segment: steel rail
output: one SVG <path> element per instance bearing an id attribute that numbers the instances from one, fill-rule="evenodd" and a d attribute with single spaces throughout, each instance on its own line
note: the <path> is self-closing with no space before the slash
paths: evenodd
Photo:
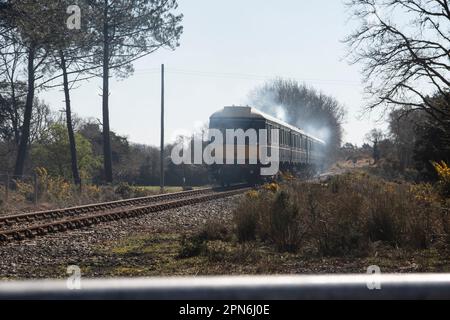
<path id="1" fill-rule="evenodd" d="M 56 220 L 49 223 L 33 225 L 21 228 L 10 230 L 0 231 L 0 243 L 5 242 L 20 241 L 28 238 L 30 239 L 39 236 L 44 236 L 50 233 L 64 232 L 68 230 L 73 230 L 91 226 L 106 222 L 129 218 L 134 218 L 152 213 L 185 206 L 192 205 L 209 201 L 233 196 L 252 189 L 250 188 L 243 188 L 230 191 L 219 192 L 210 194 L 193 196 L 176 200 L 166 201 L 149 204 L 145 206 L 128 209 L 119 209 L 100 213 L 96 213 L 76 218 L 60 220 Z"/>
<path id="2" fill-rule="evenodd" d="M 130 206 L 144 205 L 164 200 L 175 199 L 191 196 L 200 195 L 222 190 L 217 188 L 205 188 L 196 190 L 173 193 L 144 197 L 108 202 L 86 205 L 52 210 L 17 214 L 14 215 L 0 216 L 0 227 L 10 225 L 13 223 L 37 221 L 53 218 L 60 218 L 70 216 L 74 216 L 78 214 L 88 213 Z M 242 186 L 244 185 L 232 187 L 235 188 L 244 187 Z"/>
<path id="3" fill-rule="evenodd" d="M 273 276 L 207 277 L 177 278 L 160 278 L 89 280 L 81 279 L 81 290 L 69 290 L 69 281 L 0 282 L 0 299 L 51 299 L 55 300 L 100 299 L 128 300 L 132 299 L 149 300 L 325 300 L 384 300 L 388 299 L 405 300 L 411 300 L 450 299 L 450 274 L 401 274 L 363 275 L 354 275 Z M 378 283 L 380 289 L 372 290 L 374 281 Z"/>

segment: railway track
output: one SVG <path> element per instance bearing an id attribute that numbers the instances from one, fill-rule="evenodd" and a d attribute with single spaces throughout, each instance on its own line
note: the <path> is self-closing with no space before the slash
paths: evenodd
<path id="1" fill-rule="evenodd" d="M 0 217 L 0 243 L 4 243 L 29 239 L 49 234 L 73 230 L 100 224 L 106 222 L 138 217 L 148 214 L 200 203 L 223 198 L 229 197 L 240 194 L 251 189 L 251 188 L 243 185 L 225 189 L 205 189 L 126 200 L 96 204 L 63 209 L 30 213 Z M 23 227 L 3 229 L 6 226 L 10 226 L 14 223 L 26 223 L 27 225 Z M 37 224 L 31 223 L 38 221 L 42 222 Z M 47 222 L 42 223 L 43 220 L 51 220 Z"/>
<path id="2" fill-rule="evenodd" d="M 71 217 L 86 213 L 96 212 L 134 206 L 141 206 L 160 201 L 176 199 L 193 196 L 218 192 L 226 189 L 204 188 L 196 190 L 174 193 L 137 198 L 101 203 L 52 210 L 26 213 L 12 215 L 0 216 L 0 228 L 13 225 L 15 223 L 22 223 L 67 217 Z M 235 188 L 240 188 L 245 187 L 244 185 L 232 187 Z"/>

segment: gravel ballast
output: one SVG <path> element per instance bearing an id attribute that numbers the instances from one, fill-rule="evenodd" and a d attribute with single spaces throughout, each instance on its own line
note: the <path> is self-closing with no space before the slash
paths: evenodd
<path id="1" fill-rule="evenodd" d="M 127 238 L 152 233 L 178 233 L 182 234 L 194 231 L 210 220 L 226 223 L 230 221 L 233 209 L 241 195 L 229 198 L 216 200 L 205 203 L 149 214 L 140 218 L 122 220 L 105 223 L 89 228 L 54 234 L 43 237 L 16 243 L 0 244 L 0 279 L 23 279 L 60 278 L 65 276 L 62 266 L 77 265 L 83 265 L 87 263 L 101 264 L 104 259 L 111 259 L 108 255 L 103 256 L 98 249 L 105 243 L 109 244 L 122 241 Z"/>

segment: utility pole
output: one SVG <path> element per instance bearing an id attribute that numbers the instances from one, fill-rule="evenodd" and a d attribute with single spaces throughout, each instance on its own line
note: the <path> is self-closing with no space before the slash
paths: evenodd
<path id="1" fill-rule="evenodd" d="M 165 128 L 165 102 L 164 98 L 165 94 L 165 69 L 164 64 L 162 64 L 161 69 L 161 142 L 160 163 L 160 181 L 161 193 L 164 193 L 165 181 L 164 182 L 165 177 L 164 172 L 165 167 L 164 162 L 164 142 L 165 136 L 164 138 Z"/>

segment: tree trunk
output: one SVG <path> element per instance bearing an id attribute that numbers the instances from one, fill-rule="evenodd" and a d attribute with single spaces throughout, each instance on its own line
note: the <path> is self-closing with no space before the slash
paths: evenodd
<path id="1" fill-rule="evenodd" d="M 72 173 L 75 185 L 81 185 L 81 180 L 78 168 L 77 153 L 75 136 L 73 128 L 72 119 L 71 109 L 70 92 L 68 79 L 66 62 L 64 53 L 61 49 L 60 54 L 61 63 L 61 67 L 63 74 L 63 83 L 65 96 L 66 112 L 66 118 L 68 133 L 70 147 L 71 157 L 71 161 Z"/>
<path id="2" fill-rule="evenodd" d="M 15 177 L 19 177 L 23 175 L 28 146 L 30 135 L 31 120 L 32 114 L 33 105 L 35 89 L 35 71 L 34 67 L 35 53 L 35 47 L 31 45 L 28 52 L 28 86 L 24 117 L 22 129 L 18 151 L 16 161 L 14 173 Z"/>
<path id="3" fill-rule="evenodd" d="M 14 145 L 17 149 L 20 143 L 20 129 L 19 118 L 18 109 L 19 109 L 17 100 L 15 87 L 16 85 L 14 79 L 14 72 L 12 72 L 12 75 L 10 80 L 11 98 L 11 103 L 13 108 L 12 123 L 14 134 Z"/>
<path id="4" fill-rule="evenodd" d="M 104 39 L 103 48 L 103 93 L 102 97 L 103 105 L 103 138 L 104 160 L 104 169 L 105 179 L 107 183 L 113 183 L 112 162 L 112 156 L 110 136 L 109 109 L 109 56 L 110 52 L 109 43 L 109 36 L 108 13 L 108 2 L 109 1 L 105 0 L 103 28 L 103 41 Z"/>

